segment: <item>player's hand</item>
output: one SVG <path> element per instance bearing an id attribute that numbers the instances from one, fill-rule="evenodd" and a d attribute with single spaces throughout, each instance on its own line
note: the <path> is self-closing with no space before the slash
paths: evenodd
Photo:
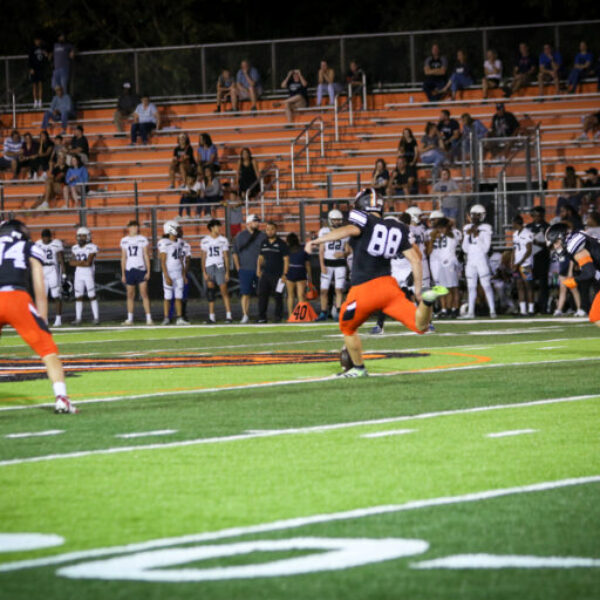
<path id="1" fill-rule="evenodd" d="M 121 280 L 123 284 L 126 284 L 126 276 L 124 275 L 122 275 Z"/>
<path id="2" fill-rule="evenodd" d="M 150 277 L 150 273 L 151 272 L 147 271 L 144 277 L 144 281 L 149 281 Z"/>
<path id="3" fill-rule="evenodd" d="M 314 244 L 312 239 L 305 244 L 305 251 L 307 254 L 311 254 L 313 252 L 313 248 Z"/>
<path id="4" fill-rule="evenodd" d="M 573 277 L 568 277 L 563 280 L 562 283 L 564 286 L 570 289 L 573 289 L 577 287 L 577 283 Z"/>
<path id="5" fill-rule="evenodd" d="M 230 277 L 229 272 L 226 272 L 225 277 L 225 282 L 228 283 L 230 279 Z"/>
<path id="6" fill-rule="evenodd" d="M 172 286 L 173 283 L 171 278 L 167 275 L 166 277 L 165 275 L 165 281 L 168 286 Z"/>
<path id="7" fill-rule="evenodd" d="M 282 274 L 281 279 L 281 281 L 285 283 L 286 281 L 287 283 L 287 278 L 286 274 Z"/>
<path id="8" fill-rule="evenodd" d="M 183 279 L 185 285 L 189 284 L 188 283 L 188 277 L 186 276 L 184 276 Z"/>

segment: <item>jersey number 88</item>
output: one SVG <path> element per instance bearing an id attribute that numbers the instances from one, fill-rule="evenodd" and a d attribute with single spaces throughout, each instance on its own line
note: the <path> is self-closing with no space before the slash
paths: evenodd
<path id="1" fill-rule="evenodd" d="M 390 259 L 396 256 L 402 239 L 402 233 L 400 229 L 394 227 L 388 228 L 378 223 L 374 228 L 367 250 L 370 255 L 377 257 L 383 256 L 385 258 Z"/>

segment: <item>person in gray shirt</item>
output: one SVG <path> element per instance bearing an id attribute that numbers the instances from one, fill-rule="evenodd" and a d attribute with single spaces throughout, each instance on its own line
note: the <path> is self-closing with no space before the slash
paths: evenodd
<path id="1" fill-rule="evenodd" d="M 233 257 L 234 263 L 239 275 L 240 290 L 243 315 L 241 323 L 248 323 L 250 319 L 248 314 L 250 305 L 250 297 L 257 284 L 256 270 L 258 258 L 262 244 L 266 238 L 265 233 L 259 230 L 260 219 L 257 215 L 249 214 L 246 219 L 246 229 L 240 232 L 235 238 L 233 245 Z"/>
<path id="2" fill-rule="evenodd" d="M 60 86 L 67 91 L 69 81 L 71 62 L 75 54 L 75 50 L 73 45 L 67 42 L 64 33 L 60 33 L 58 37 L 57 41 L 54 45 L 53 50 L 51 55 L 53 59 L 54 69 L 52 75 L 52 87 Z"/>
<path id="3" fill-rule="evenodd" d="M 74 116 L 72 100 L 69 95 L 65 93 L 63 87 L 59 85 L 55 89 L 55 95 L 51 102 L 49 110 L 45 112 L 42 123 L 42 129 L 47 129 L 50 120 L 57 121 L 61 121 L 63 129 L 63 134 L 65 134 L 67 129 L 68 119 Z"/>

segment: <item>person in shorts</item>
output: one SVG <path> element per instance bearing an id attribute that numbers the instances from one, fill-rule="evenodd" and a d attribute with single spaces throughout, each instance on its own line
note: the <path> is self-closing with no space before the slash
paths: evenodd
<path id="1" fill-rule="evenodd" d="M 213 218 L 208 224 L 209 235 L 205 236 L 201 242 L 203 276 L 207 286 L 207 295 L 209 306 L 209 317 L 207 323 L 216 324 L 215 301 L 217 289 L 221 292 L 226 310 L 226 323 L 232 323 L 231 306 L 228 292 L 229 272 L 229 242 L 220 232 L 221 222 Z"/>

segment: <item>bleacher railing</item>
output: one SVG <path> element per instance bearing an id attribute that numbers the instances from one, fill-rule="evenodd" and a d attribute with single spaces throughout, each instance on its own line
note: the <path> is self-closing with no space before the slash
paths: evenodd
<path id="1" fill-rule="evenodd" d="M 532 55 L 537 57 L 544 43 L 549 43 L 562 52 L 566 66 L 570 63 L 580 40 L 595 40 L 600 19 L 595 20 L 528 24 L 513 26 L 481 27 L 313 37 L 187 45 L 181 46 L 85 51 L 77 54 L 71 72 L 70 92 L 77 101 L 116 98 L 124 81 L 131 81 L 136 92 L 144 91 L 153 96 L 173 97 L 210 96 L 216 94 L 216 83 L 220 70 L 225 66 L 236 72 L 242 59 L 247 58 L 260 70 L 265 91 L 278 90 L 283 74 L 291 67 L 299 68 L 308 75 L 309 83 L 316 81 L 319 59 L 325 56 L 336 70 L 341 81 L 351 59 L 356 59 L 367 74 L 374 89 L 382 89 L 389 82 L 411 85 L 418 83 L 422 76 L 422 64 L 429 52 L 432 42 L 439 42 L 443 53 L 452 65 L 456 51 L 460 48 L 467 50 L 474 78 L 480 79 L 487 49 L 494 48 L 503 62 L 505 74 L 511 71 L 519 42 L 529 42 Z M 16 90 L 18 102 L 30 101 L 30 85 L 28 81 L 27 55 L 1 56 L 4 67 L 0 69 L 0 89 L 6 105 L 10 105 L 10 90 Z"/>
<path id="2" fill-rule="evenodd" d="M 290 166 L 291 188 L 295 190 L 296 184 L 296 164 L 302 155 L 305 154 L 305 169 L 307 174 L 310 173 L 310 144 L 318 137 L 320 137 L 320 151 L 319 155 L 322 159 L 325 155 L 324 136 L 324 132 L 325 124 L 323 118 L 319 116 L 316 117 L 307 125 L 303 129 L 290 144 Z M 336 120 L 337 124 L 337 97 L 334 105 Z M 311 129 L 316 129 L 312 136 L 310 135 Z M 300 149 L 296 149 L 296 145 L 300 145 Z"/>

